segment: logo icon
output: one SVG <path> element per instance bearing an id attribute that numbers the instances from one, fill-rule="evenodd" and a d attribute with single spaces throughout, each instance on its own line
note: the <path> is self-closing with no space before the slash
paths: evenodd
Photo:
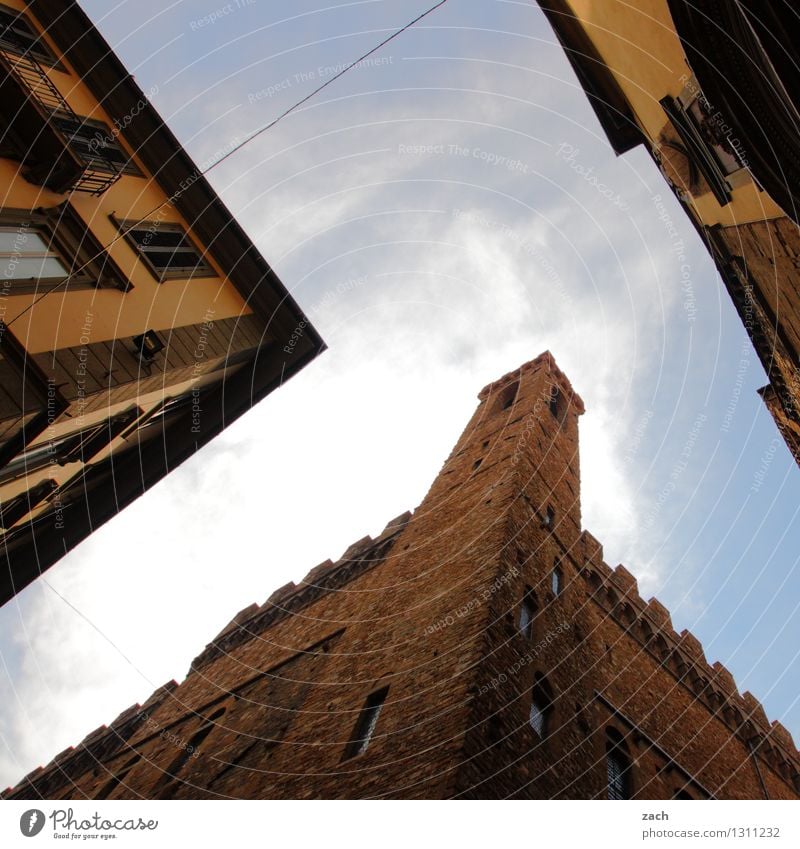
<path id="1" fill-rule="evenodd" d="M 20 818 L 20 829 L 23 835 L 30 837 L 38 835 L 43 829 L 45 822 L 45 815 L 41 810 L 35 809 L 30 809 L 22 814 Z"/>

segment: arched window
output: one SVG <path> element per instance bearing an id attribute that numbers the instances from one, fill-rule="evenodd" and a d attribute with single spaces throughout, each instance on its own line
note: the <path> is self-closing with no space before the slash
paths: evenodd
<path id="1" fill-rule="evenodd" d="M 563 583 L 563 572 L 557 560 L 551 573 L 550 584 L 550 589 L 554 596 L 558 596 L 561 592 Z"/>
<path id="2" fill-rule="evenodd" d="M 528 589 L 523 597 L 520 607 L 520 611 L 518 623 L 518 630 L 527 639 L 532 639 L 534 622 L 537 610 L 537 606 L 533 598 L 530 590 Z"/>
<path id="3" fill-rule="evenodd" d="M 107 799 L 111 794 L 124 780 L 136 764 L 141 759 L 141 755 L 137 753 L 120 767 L 118 772 L 112 776 L 110 780 L 105 783 L 95 795 L 94 799 Z"/>
<path id="4" fill-rule="evenodd" d="M 610 727 L 607 731 L 606 752 L 607 776 L 607 797 L 611 800 L 619 800 L 630 799 L 632 794 L 631 787 L 631 761 L 626 744 L 620 733 Z"/>
<path id="5" fill-rule="evenodd" d="M 531 696 L 531 704 L 529 714 L 529 722 L 534 731 L 541 740 L 545 739 L 549 734 L 552 715 L 552 694 L 549 686 L 541 674 L 536 674 Z"/>
<path id="6" fill-rule="evenodd" d="M 555 515 L 555 511 L 551 506 L 547 506 L 546 510 L 543 525 L 548 529 L 553 529 L 554 525 Z"/>
<path id="7" fill-rule="evenodd" d="M 373 737 L 380 713 L 388 693 L 388 687 L 384 687 L 368 696 L 358 718 L 350 740 L 345 750 L 343 760 L 349 759 L 366 751 Z"/>
<path id="8" fill-rule="evenodd" d="M 501 391 L 499 399 L 500 410 L 509 410 L 514 404 L 518 394 L 519 386 L 519 382 L 514 382 Z"/>
<path id="9" fill-rule="evenodd" d="M 169 785 L 182 769 L 191 757 L 196 757 L 200 747 L 217 724 L 217 720 L 222 717 L 225 712 L 225 708 L 221 708 L 207 717 L 199 730 L 191 737 L 186 745 L 181 746 L 180 751 L 170 764 L 168 768 L 162 775 L 154 788 L 153 792 L 161 792 Z"/>

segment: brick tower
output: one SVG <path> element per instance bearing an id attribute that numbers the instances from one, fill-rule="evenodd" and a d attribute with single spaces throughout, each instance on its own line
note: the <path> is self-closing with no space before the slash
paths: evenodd
<path id="1" fill-rule="evenodd" d="M 616 798 L 797 798 L 800 760 L 789 733 L 777 722 L 770 724 L 759 702 L 748 693 L 740 696 L 729 672 L 718 663 L 708 665 L 699 642 L 688 632 L 674 633 L 667 610 L 654 599 L 644 603 L 628 570 L 603 563 L 601 545 L 580 526 L 578 420 L 584 406 L 548 352 L 483 389 L 474 415 L 419 508 L 392 521 L 375 540 L 367 537 L 352 545 L 338 562 L 327 561 L 312 569 L 302 582 L 278 589 L 265 604 L 244 609 L 196 658 L 184 683 L 165 685 L 142 706 L 134 706 L 4 794 L 8 798 L 316 798 L 415 797 Z"/>

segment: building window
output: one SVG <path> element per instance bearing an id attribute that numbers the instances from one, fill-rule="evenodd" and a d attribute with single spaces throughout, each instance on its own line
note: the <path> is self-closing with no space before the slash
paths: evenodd
<path id="1" fill-rule="evenodd" d="M 94 796 L 95 799 L 107 799 L 116 788 L 124 781 L 128 774 L 138 762 L 142 758 L 138 753 L 121 766 L 119 772 L 112 776 L 110 780 L 106 782 Z"/>
<path id="2" fill-rule="evenodd" d="M 201 728 L 192 736 L 187 744 L 181 748 L 180 752 L 163 774 L 153 789 L 153 793 L 163 791 L 173 780 L 191 757 L 196 757 L 200 747 L 216 726 L 218 721 L 224 714 L 226 709 L 222 708 L 216 711 L 207 718 Z"/>
<path id="3" fill-rule="evenodd" d="M 7 208 L 0 211 L 0 285 L 15 295 L 46 290 L 61 283 L 69 289 L 107 287 L 126 291 L 131 287 L 128 280 L 68 201 L 56 207 L 42 208 L 32 211 Z"/>
<path id="4" fill-rule="evenodd" d="M 549 404 L 549 409 L 554 418 L 559 419 L 559 409 L 560 391 L 557 386 L 552 386 Z"/>
<path id="5" fill-rule="evenodd" d="M 55 480 L 47 479 L 37 484 L 28 490 L 6 501 L 0 501 L 0 529 L 7 531 L 32 511 L 51 493 L 59 486 Z"/>
<path id="6" fill-rule="evenodd" d="M 702 94 L 698 95 L 698 86 L 696 81 L 677 98 L 665 97 L 660 102 L 680 140 L 684 154 L 690 162 L 690 172 L 700 173 L 720 205 L 725 205 L 731 201 L 732 178 L 740 172 L 746 175 L 739 153 L 733 145 L 717 113 L 712 113 L 710 105 Z M 700 183 L 691 175 L 690 191 L 696 194 Z"/>
<path id="7" fill-rule="evenodd" d="M 536 615 L 537 609 L 536 605 L 528 591 L 521 602 L 519 620 L 519 632 L 527 639 L 532 640 L 534 620 Z"/>
<path id="8" fill-rule="evenodd" d="M 154 221 L 150 222 L 116 221 L 126 239 L 138 254 L 155 278 L 160 281 L 171 279 L 217 276 L 215 271 L 205 259 L 200 251 L 180 225 Z"/>
<path id="9" fill-rule="evenodd" d="M 531 695 L 531 704 L 529 714 L 529 722 L 534 731 L 541 740 L 545 739 L 549 732 L 550 721 L 552 713 L 552 696 L 549 685 L 541 675 L 537 673 Z"/>
<path id="10" fill-rule="evenodd" d="M 562 571 L 559 565 L 556 563 L 551 573 L 550 588 L 554 596 L 558 596 L 562 590 L 563 578 Z"/>
<path id="11" fill-rule="evenodd" d="M 509 410 L 514 404 L 518 394 L 519 386 L 519 382 L 514 382 L 501 391 L 499 402 L 500 401 L 500 410 Z"/>
<path id="12" fill-rule="evenodd" d="M 17 227 L 0 227 L 0 279 L 5 287 L 14 291 L 26 289 L 39 283 L 44 290 L 63 281 L 70 275 L 65 263 L 45 232 L 26 226 Z"/>
<path id="13" fill-rule="evenodd" d="M 4 6 L 0 6 L 0 49 L 23 54 L 27 54 L 50 65 L 57 65 L 59 61 L 24 14 Z"/>
<path id="14" fill-rule="evenodd" d="M 540 738 L 544 739 L 546 732 L 546 718 L 545 707 L 534 697 L 531 704 L 529 721 L 531 726 Z"/>
<path id="15" fill-rule="evenodd" d="M 31 474 L 37 470 L 55 464 L 62 466 L 79 461 L 87 462 L 105 446 L 118 436 L 131 422 L 141 414 L 140 408 L 134 406 L 93 426 L 32 446 L 10 462 L 0 470 L 0 483 Z"/>
<path id="16" fill-rule="evenodd" d="M 626 745 L 621 735 L 614 729 L 608 729 L 607 734 L 606 754 L 607 774 L 607 795 L 609 800 L 623 800 L 631 798 L 631 762 Z"/>
<path id="17" fill-rule="evenodd" d="M 136 432 L 141 432 L 151 428 L 165 427 L 187 413 L 190 407 L 194 405 L 201 406 L 206 394 L 202 392 L 190 392 L 180 396 L 165 398 L 161 403 L 146 414 L 135 426 L 135 431 L 131 430 L 122 435 L 126 437 Z M 187 428 L 194 425 L 192 419 L 187 419 Z"/>
<path id="18" fill-rule="evenodd" d="M 555 515 L 554 509 L 551 506 L 547 506 L 545 513 L 544 521 L 543 523 L 545 528 L 549 529 L 553 529 L 554 525 Z"/>
<path id="19" fill-rule="evenodd" d="M 374 734 L 380 713 L 388 693 L 388 686 L 369 695 L 359 715 L 350 741 L 345 751 L 344 759 L 352 758 L 366 751 Z"/>
<path id="20" fill-rule="evenodd" d="M 72 151 L 93 171 L 115 174 L 123 173 L 141 176 L 141 172 L 121 145 L 108 126 L 104 122 L 84 117 L 58 112 L 53 115 L 52 121 L 67 140 Z"/>

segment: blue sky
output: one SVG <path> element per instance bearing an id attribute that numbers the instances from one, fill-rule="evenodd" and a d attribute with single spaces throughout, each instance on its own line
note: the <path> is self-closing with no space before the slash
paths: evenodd
<path id="1" fill-rule="evenodd" d="M 451 2 L 375 54 L 379 61 L 353 71 L 212 173 L 211 181 L 331 346 L 326 354 L 49 571 L 47 581 L 72 607 L 40 580 L 1 610 L 0 785 L 10 783 L 171 678 L 182 679 L 191 660 L 235 612 L 282 586 L 420 501 L 474 408 L 476 394 L 484 384 L 549 348 L 587 405 L 580 429 L 584 525 L 604 543 L 607 563 L 623 562 L 639 579 L 642 596 L 656 595 L 672 612 L 675 629 L 689 628 L 702 641 L 709 661 L 719 660 L 800 740 L 800 708 L 797 698 L 800 579 L 800 474 L 756 392 L 766 379 L 710 260 L 645 150 L 615 158 L 543 16 L 533 2 Z M 387 0 L 341 4 L 241 2 L 213 23 L 199 23 L 227 5 L 216 0 L 157 3 L 83 1 L 84 7 L 133 74 L 198 163 L 208 162 L 314 89 L 334 67 L 353 60 L 425 7 Z"/>

